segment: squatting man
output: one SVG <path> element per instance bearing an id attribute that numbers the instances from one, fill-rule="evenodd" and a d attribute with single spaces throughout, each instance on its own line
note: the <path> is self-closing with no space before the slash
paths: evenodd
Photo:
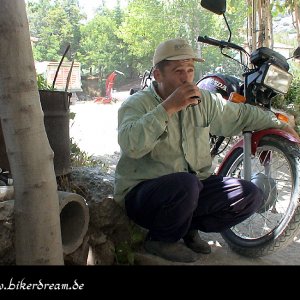
<path id="1" fill-rule="evenodd" d="M 183 39 L 176 38 L 162 42 L 155 51 L 153 58 L 153 72 L 154 80 L 149 87 L 132 95 L 123 103 L 118 112 L 118 140 L 121 150 L 121 156 L 116 168 L 114 197 L 134 222 L 149 230 L 144 245 L 146 251 L 171 261 L 184 262 L 195 262 L 201 254 L 207 254 L 211 252 L 210 244 L 200 238 L 199 232 L 221 232 L 243 221 L 259 209 L 263 201 L 263 192 L 252 183 L 241 179 L 218 176 L 211 173 L 212 160 L 210 154 L 209 133 L 219 136 L 234 136 L 245 130 L 251 131 L 272 128 L 279 128 L 299 138 L 294 129 L 278 120 L 272 113 L 247 104 L 238 104 L 227 101 L 220 96 L 198 88 L 194 82 L 195 68 L 193 64 L 204 60 L 197 56 L 190 45 Z"/>

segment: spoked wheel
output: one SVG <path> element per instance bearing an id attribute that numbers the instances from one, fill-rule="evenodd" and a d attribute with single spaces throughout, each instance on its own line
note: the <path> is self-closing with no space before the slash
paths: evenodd
<path id="1" fill-rule="evenodd" d="M 237 253 L 250 257 L 258 257 L 270 254 L 288 245 L 298 233 L 300 229 L 299 184 L 300 184 L 300 149 L 299 145 L 291 142 L 279 136 L 270 135 L 262 138 L 259 143 L 255 156 L 251 158 L 252 172 L 251 181 L 261 188 L 265 194 L 264 203 L 257 212 L 241 223 L 223 232 L 222 235 L 230 247 Z M 225 163 L 220 175 L 232 177 L 243 178 L 243 152 L 241 148 L 238 148 Z"/>

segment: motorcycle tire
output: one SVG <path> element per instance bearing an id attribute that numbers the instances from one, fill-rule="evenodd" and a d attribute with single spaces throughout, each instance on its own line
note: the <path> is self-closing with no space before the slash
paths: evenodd
<path id="1" fill-rule="evenodd" d="M 255 258 L 271 254 L 285 247 L 290 244 L 300 231 L 300 208 L 299 204 L 300 182 L 300 145 L 289 141 L 279 136 L 271 135 L 263 137 L 259 142 L 255 156 L 251 159 L 252 171 L 252 178 L 260 176 L 269 186 L 269 198 L 265 197 L 265 203 L 257 212 L 241 223 L 221 233 L 222 236 L 232 250 L 237 253 L 245 256 Z M 237 148 L 227 160 L 224 165 L 222 170 L 218 175 L 233 177 L 241 177 L 243 160 L 243 149 Z M 269 171 L 268 176 L 263 174 L 267 168 Z M 266 157 L 268 157 L 268 162 L 263 166 Z M 272 165 L 268 167 L 270 161 Z"/>

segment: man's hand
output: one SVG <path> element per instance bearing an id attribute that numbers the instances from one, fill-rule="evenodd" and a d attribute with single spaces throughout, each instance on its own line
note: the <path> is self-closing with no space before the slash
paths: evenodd
<path id="1" fill-rule="evenodd" d="M 175 113 L 191 105 L 196 105 L 199 103 L 198 100 L 201 95 L 201 93 L 198 87 L 193 83 L 186 82 L 183 84 L 174 91 L 168 98 L 164 100 L 162 104 L 169 115 L 170 116 Z"/>

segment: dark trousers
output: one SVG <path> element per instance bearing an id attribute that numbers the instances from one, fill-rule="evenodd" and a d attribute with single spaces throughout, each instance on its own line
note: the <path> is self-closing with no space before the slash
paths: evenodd
<path id="1" fill-rule="evenodd" d="M 141 226 L 149 230 L 149 237 L 153 240 L 157 240 L 169 242 L 176 242 L 181 238 L 191 229 L 196 229 L 206 232 L 221 232 L 241 222 L 257 211 L 262 204 L 263 200 L 263 195 L 260 189 L 250 182 L 235 178 L 224 177 L 213 175 L 206 179 L 201 181 L 194 175 L 189 173 L 180 172 L 145 181 L 139 184 L 128 193 L 125 198 L 125 205 L 128 217 Z"/>

